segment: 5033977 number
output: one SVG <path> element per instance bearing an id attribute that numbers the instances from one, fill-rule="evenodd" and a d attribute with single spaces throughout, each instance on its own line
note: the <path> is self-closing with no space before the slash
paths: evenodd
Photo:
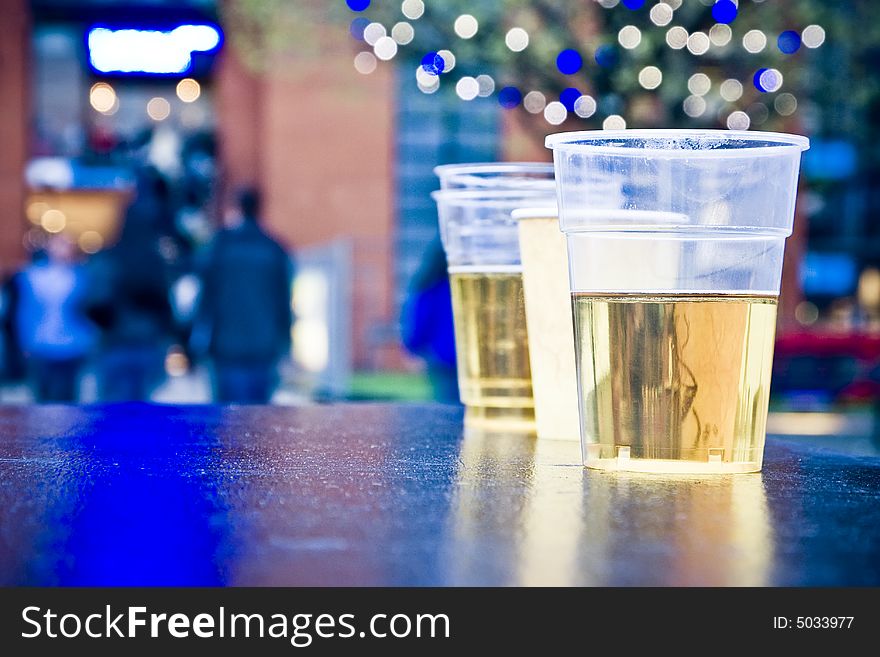
<path id="1" fill-rule="evenodd" d="M 854 616 L 798 616 L 793 618 L 782 616 L 777 616 L 773 618 L 773 625 L 774 629 L 850 629 L 854 621 Z"/>

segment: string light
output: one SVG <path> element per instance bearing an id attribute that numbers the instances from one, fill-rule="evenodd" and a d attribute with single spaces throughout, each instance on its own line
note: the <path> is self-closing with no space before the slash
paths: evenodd
<path id="1" fill-rule="evenodd" d="M 381 24 L 376 22 L 372 22 L 365 27 L 363 35 L 364 40 L 371 46 L 375 46 L 378 40 L 387 35 L 386 28 Z"/>
<path id="2" fill-rule="evenodd" d="M 655 89 L 661 85 L 663 76 L 660 69 L 655 66 L 646 66 L 639 72 L 638 79 L 641 86 L 646 89 L 651 90 Z"/>
<path id="3" fill-rule="evenodd" d="M 576 115 L 582 118 L 588 118 L 595 114 L 597 108 L 597 104 L 594 98 L 589 95 L 583 95 L 575 101 L 574 107 L 574 111 Z"/>
<path id="4" fill-rule="evenodd" d="M 626 127 L 626 122 L 622 116 L 614 114 L 609 116 L 603 121 L 602 128 L 605 130 L 624 130 Z"/>
<path id="5" fill-rule="evenodd" d="M 706 53 L 710 46 L 710 41 L 708 36 L 702 32 L 695 32 L 688 37 L 687 42 L 687 48 L 693 55 L 702 55 Z"/>
<path id="6" fill-rule="evenodd" d="M 690 93 L 696 96 L 703 96 L 711 89 L 711 80 L 705 73 L 694 73 L 688 80 L 687 86 Z"/>
<path id="7" fill-rule="evenodd" d="M 640 44 L 642 36 L 640 30 L 636 26 L 630 25 L 622 27 L 618 34 L 618 41 L 623 48 L 630 49 L 634 49 Z"/>
<path id="8" fill-rule="evenodd" d="M 358 72 L 365 75 L 369 74 L 375 71 L 377 67 L 377 60 L 375 56 L 372 52 L 362 51 L 355 56 L 354 61 L 354 66 L 357 71 Z"/>
<path id="9" fill-rule="evenodd" d="M 414 35 L 414 29 L 408 22 L 398 22 L 392 27 L 391 36 L 399 45 L 406 45 L 413 41 Z"/>
<path id="10" fill-rule="evenodd" d="M 478 97 L 487 97 L 494 93 L 495 87 L 495 82 L 493 78 L 486 74 L 482 74 L 475 77 L 478 84 Z"/>
<path id="11" fill-rule="evenodd" d="M 478 96 L 479 92 L 479 83 L 475 78 L 468 76 L 463 76 L 456 84 L 455 91 L 459 98 L 466 101 L 472 100 Z"/>
<path id="12" fill-rule="evenodd" d="M 762 51 L 766 47 L 767 39 L 765 34 L 759 30 L 754 29 L 747 31 L 742 40 L 743 47 L 746 51 L 754 54 Z"/>
<path id="13" fill-rule="evenodd" d="M 684 113 L 691 118 L 696 118 L 701 116 L 705 113 L 707 106 L 705 99 L 701 96 L 695 95 L 691 95 L 684 99 L 682 106 Z"/>
<path id="14" fill-rule="evenodd" d="M 797 100 L 795 96 L 790 93 L 786 92 L 785 93 L 779 94 L 774 101 L 774 108 L 779 115 L 783 116 L 791 116 L 797 109 Z"/>
<path id="15" fill-rule="evenodd" d="M 749 116 L 744 111 L 733 111 L 727 118 L 726 123 L 728 129 L 735 130 L 747 130 L 749 127 L 751 122 Z"/>
<path id="16" fill-rule="evenodd" d="M 454 31 L 461 39 L 469 39 L 476 35 L 479 26 L 476 18 L 469 14 L 462 14 L 454 21 Z"/>
<path id="17" fill-rule="evenodd" d="M 687 30 L 680 26 L 674 26 L 667 31 L 666 36 L 666 42 L 669 47 L 673 49 L 679 50 L 685 47 L 687 44 L 689 34 Z"/>
<path id="18" fill-rule="evenodd" d="M 742 84 L 739 80 L 733 79 L 728 79 L 721 83 L 719 90 L 721 97 L 728 102 L 735 102 L 742 96 L 743 90 Z"/>
<path id="19" fill-rule="evenodd" d="M 374 46 L 374 52 L 376 57 L 381 60 L 386 61 L 390 60 L 397 54 L 398 48 L 397 42 L 391 37 L 387 36 L 379 38 Z"/>
<path id="20" fill-rule="evenodd" d="M 709 31 L 709 38 L 712 44 L 719 47 L 723 47 L 729 44 L 732 38 L 732 31 L 728 24 L 719 23 L 712 26 Z"/>
<path id="21" fill-rule="evenodd" d="M 423 0 L 403 0 L 401 7 L 401 11 L 405 17 L 411 20 L 417 20 L 422 16 L 425 10 L 425 6 Z"/>
<path id="22" fill-rule="evenodd" d="M 804 46 L 811 49 L 820 47 L 824 43 L 826 36 L 824 28 L 815 24 L 811 24 L 804 28 L 801 34 L 801 40 Z"/>
<path id="23" fill-rule="evenodd" d="M 536 114 L 543 112 L 543 111 L 546 106 L 546 97 L 539 91 L 530 91 L 524 96 L 523 103 L 524 107 L 529 113 Z"/>
<path id="24" fill-rule="evenodd" d="M 518 27 L 514 27 L 508 31 L 505 37 L 505 44 L 512 52 L 520 52 L 526 49 L 529 44 L 529 34 L 525 29 Z"/>
<path id="25" fill-rule="evenodd" d="M 456 67 L 457 60 L 453 53 L 446 49 L 444 49 L 437 52 L 437 55 L 442 59 L 443 63 L 443 67 L 442 69 L 444 73 L 448 73 Z"/>
<path id="26" fill-rule="evenodd" d="M 658 26 L 666 26 L 672 21 L 674 11 L 672 7 L 668 4 L 661 2 L 650 9 L 649 16 L 652 23 Z"/>
<path id="27" fill-rule="evenodd" d="M 552 125 L 559 125 L 566 120 L 568 113 L 567 108 L 560 102 L 554 101 L 549 103 L 548 103 L 544 109 L 544 117 L 546 121 Z"/>

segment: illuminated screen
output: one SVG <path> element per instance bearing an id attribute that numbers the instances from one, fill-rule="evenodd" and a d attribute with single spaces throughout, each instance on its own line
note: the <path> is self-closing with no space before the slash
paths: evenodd
<path id="1" fill-rule="evenodd" d="M 87 35 L 87 46 L 90 65 L 98 73 L 113 74 L 183 75 L 191 72 L 194 67 L 194 59 L 197 54 L 209 54 L 217 51 L 222 42 L 222 32 L 218 26 L 209 24 L 183 24 L 167 30 L 128 28 L 120 29 L 96 25 L 89 29 Z"/>

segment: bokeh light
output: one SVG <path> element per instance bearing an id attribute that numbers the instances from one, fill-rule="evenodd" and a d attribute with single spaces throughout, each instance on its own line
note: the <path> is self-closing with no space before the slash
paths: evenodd
<path id="1" fill-rule="evenodd" d="M 495 90 L 495 81 L 489 74 L 482 74 L 475 77 L 478 84 L 478 97 L 489 97 Z"/>
<path id="2" fill-rule="evenodd" d="M 712 8 L 712 16 L 719 24 L 728 24 L 732 22 L 736 19 L 738 11 L 736 3 L 731 0 L 717 0 Z"/>
<path id="3" fill-rule="evenodd" d="M 26 209 L 26 216 L 31 223 L 38 224 L 40 223 L 42 217 L 51 207 L 48 203 L 41 201 L 36 201 L 29 204 Z"/>
<path id="4" fill-rule="evenodd" d="M 801 38 L 799 34 L 792 30 L 785 30 L 777 37 L 777 46 L 779 50 L 785 54 L 792 54 L 799 50 L 801 43 Z"/>
<path id="5" fill-rule="evenodd" d="M 709 38 L 712 44 L 718 47 L 722 47 L 728 45 L 732 39 L 732 31 L 728 24 L 719 23 L 712 26 L 709 31 Z"/>
<path id="6" fill-rule="evenodd" d="M 760 30 L 753 29 L 746 32 L 742 39 L 743 47 L 747 52 L 754 53 L 760 52 L 766 47 L 767 39 L 766 35 Z"/>
<path id="7" fill-rule="evenodd" d="M 77 244 L 82 251 L 88 254 L 93 254 L 99 252 L 104 245 L 104 239 L 101 234 L 93 230 L 86 230 L 77 238 Z"/>
<path id="8" fill-rule="evenodd" d="M 698 95 L 691 95 L 684 99 L 682 106 L 684 113 L 691 118 L 696 118 L 702 116 L 705 112 L 707 108 L 707 104 L 704 98 Z"/>
<path id="9" fill-rule="evenodd" d="M 761 68 L 754 74 L 753 81 L 755 88 L 764 93 L 771 93 L 777 91 L 782 87 L 783 81 L 783 76 L 779 70 L 772 68 Z"/>
<path id="10" fill-rule="evenodd" d="M 557 69 L 564 74 L 569 75 L 577 73 L 583 67 L 583 61 L 579 52 L 572 49 L 565 49 L 558 54 L 556 61 Z"/>
<path id="11" fill-rule="evenodd" d="M 365 27 L 363 38 L 369 45 L 374 46 L 379 39 L 387 35 L 387 32 L 385 26 L 376 22 L 372 22 Z"/>
<path id="12" fill-rule="evenodd" d="M 589 95 L 583 95 L 574 103 L 574 111 L 576 115 L 582 118 L 588 118 L 595 114 L 597 108 L 597 104 L 594 98 Z"/>
<path id="13" fill-rule="evenodd" d="M 479 92 L 479 84 L 475 78 L 468 76 L 463 76 L 456 84 L 455 91 L 459 98 L 466 101 L 472 100 L 478 96 Z"/>
<path id="14" fill-rule="evenodd" d="M 89 99 L 91 105 L 96 111 L 107 114 L 112 113 L 118 105 L 118 98 L 112 86 L 103 82 L 93 84 L 90 90 Z"/>
<path id="15" fill-rule="evenodd" d="M 791 116 L 797 109 L 797 99 L 793 94 L 786 92 L 777 96 L 774 101 L 774 108 L 779 115 L 783 116 Z"/>
<path id="16" fill-rule="evenodd" d="M 642 35 L 640 29 L 632 24 L 622 27 L 618 34 L 618 41 L 623 48 L 630 49 L 635 49 L 641 42 Z"/>
<path id="17" fill-rule="evenodd" d="M 666 32 L 666 43 L 670 48 L 678 50 L 684 48 L 687 44 L 689 34 L 687 30 L 680 26 L 673 26 Z"/>
<path id="18" fill-rule="evenodd" d="M 617 65 L 618 59 L 618 51 L 614 46 L 606 44 L 598 47 L 594 54 L 594 59 L 599 66 L 603 68 L 611 68 Z"/>
<path id="19" fill-rule="evenodd" d="M 413 41 L 414 35 L 414 28 L 408 22 L 403 21 L 397 23 L 392 27 L 391 36 L 399 45 L 406 45 Z"/>
<path id="20" fill-rule="evenodd" d="M 560 93 L 559 100 L 565 107 L 567 111 L 574 111 L 575 104 L 582 95 L 581 91 L 573 87 L 571 87 L 564 90 Z"/>
<path id="21" fill-rule="evenodd" d="M 661 70 L 655 66 L 646 66 L 639 71 L 638 79 L 639 83 L 643 88 L 651 90 L 655 89 L 661 85 L 663 77 Z"/>
<path id="22" fill-rule="evenodd" d="M 751 122 L 747 113 L 738 110 L 733 112 L 727 117 L 726 124 L 729 130 L 747 130 L 749 127 Z"/>
<path id="23" fill-rule="evenodd" d="M 751 105 L 747 108 L 746 112 L 749 116 L 750 120 L 750 125 L 755 126 L 759 126 L 765 122 L 769 117 L 769 111 L 767 107 L 764 103 L 759 102 Z"/>
<path id="24" fill-rule="evenodd" d="M 529 34 L 525 29 L 518 27 L 514 27 L 508 31 L 505 37 L 505 44 L 512 52 L 520 52 L 526 49 L 529 44 Z"/>
<path id="25" fill-rule="evenodd" d="M 567 108 L 560 102 L 554 101 L 549 103 L 548 103 L 544 109 L 544 117 L 546 121 L 552 125 L 560 125 L 566 120 L 568 113 Z"/>
<path id="26" fill-rule="evenodd" d="M 705 73 L 695 73 L 688 78 L 687 86 L 690 93 L 696 96 L 703 96 L 711 89 L 711 79 Z"/>
<path id="27" fill-rule="evenodd" d="M 351 21 L 349 31 L 353 38 L 360 40 L 364 40 L 364 32 L 366 28 L 370 23 L 369 19 L 362 17 L 357 17 Z"/>
<path id="28" fill-rule="evenodd" d="M 615 7 L 619 4 L 620 0 L 597 0 L 599 5 L 606 9 L 610 9 Z"/>
<path id="29" fill-rule="evenodd" d="M 527 93 L 523 100 L 524 107 L 529 113 L 536 114 L 543 112 L 543 111 L 546 106 L 546 98 L 544 94 L 539 91 L 534 90 Z"/>
<path id="30" fill-rule="evenodd" d="M 383 36 L 378 40 L 374 46 L 374 52 L 376 57 L 381 60 L 386 61 L 390 60 L 397 54 L 398 48 L 397 42 L 391 36 Z"/>
<path id="31" fill-rule="evenodd" d="M 473 15 L 467 14 L 462 14 L 455 19 L 454 26 L 454 30 L 457 36 L 463 39 L 469 39 L 476 35 L 479 26 L 477 20 Z"/>
<path id="32" fill-rule="evenodd" d="M 149 100 L 146 107 L 146 111 L 149 118 L 157 122 L 165 120 L 170 116 L 171 110 L 170 104 L 164 97 L 154 97 Z"/>
<path id="33" fill-rule="evenodd" d="M 191 103 L 196 101 L 201 95 L 201 87 L 198 81 L 191 78 L 184 78 L 178 82 L 176 89 L 176 93 L 179 99 L 185 103 Z"/>
<path id="34" fill-rule="evenodd" d="M 735 102 L 742 96 L 743 90 L 742 84 L 739 80 L 733 79 L 728 79 L 721 83 L 719 90 L 721 97 L 728 102 Z"/>
<path id="35" fill-rule="evenodd" d="M 443 59 L 443 64 L 442 73 L 449 73 L 456 66 L 457 60 L 454 54 L 450 50 L 444 49 L 437 52 L 437 54 Z"/>
<path id="36" fill-rule="evenodd" d="M 405 17 L 411 20 L 417 20 L 424 14 L 425 8 L 424 2 L 421 0 L 403 0 L 401 7 L 401 11 Z"/>
<path id="37" fill-rule="evenodd" d="M 673 8 L 668 3 L 661 2 L 652 7 L 649 13 L 650 20 L 657 26 L 667 26 L 671 21 L 674 14 Z"/>
<path id="38" fill-rule="evenodd" d="M 370 6 L 371 0 L 346 0 L 348 7 L 353 11 L 359 12 L 366 10 Z"/>
<path id="39" fill-rule="evenodd" d="M 377 67 L 377 60 L 375 56 L 372 52 L 362 51 L 355 56 L 354 61 L 354 66 L 357 71 L 358 72 L 365 75 L 369 74 L 375 71 Z"/>
<path id="40" fill-rule="evenodd" d="M 688 37 L 687 42 L 687 47 L 688 51 L 695 55 L 702 55 L 706 53 L 710 46 L 710 41 L 708 35 L 703 32 L 695 32 Z"/>
<path id="41" fill-rule="evenodd" d="M 431 75 L 438 76 L 445 70 L 445 63 L 443 58 L 438 52 L 429 52 L 421 59 L 421 68 L 427 73 Z"/>
<path id="42" fill-rule="evenodd" d="M 804 46 L 808 48 L 818 48 L 824 43 L 826 36 L 824 28 L 815 24 L 811 24 L 804 28 L 801 35 L 801 39 Z"/>
<path id="43" fill-rule="evenodd" d="M 603 121 L 602 128 L 605 130 L 624 130 L 626 127 L 626 122 L 622 116 L 614 114 L 609 116 Z"/>
<path id="44" fill-rule="evenodd" d="M 501 106 L 506 109 L 512 109 L 518 106 L 522 101 L 522 94 L 518 88 L 513 86 L 507 86 L 498 91 L 498 101 Z"/>
<path id="45" fill-rule="evenodd" d="M 39 223 L 46 232 L 55 234 L 61 232 L 65 229 L 67 222 L 67 217 L 61 210 L 55 209 L 48 209 L 42 216 Z"/>

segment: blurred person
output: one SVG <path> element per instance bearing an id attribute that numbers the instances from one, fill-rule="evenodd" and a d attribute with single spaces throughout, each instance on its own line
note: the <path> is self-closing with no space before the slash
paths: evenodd
<path id="1" fill-rule="evenodd" d="M 15 312 L 17 336 L 27 360 L 27 366 L 32 384 L 34 397 L 37 402 L 60 402 L 69 403 L 77 401 L 80 372 L 87 356 L 94 345 L 95 331 L 86 314 L 84 305 L 88 283 L 86 270 L 77 260 L 77 252 L 72 242 L 62 235 L 53 235 L 48 241 L 45 254 L 40 254 L 16 277 L 17 293 Z"/>
<path id="2" fill-rule="evenodd" d="M 119 240 L 113 247 L 93 257 L 89 310 L 90 315 L 102 331 L 102 347 L 98 363 L 99 395 L 102 401 L 122 401 L 147 400 L 163 380 L 165 357 L 175 331 L 170 298 L 170 278 L 168 265 L 160 250 L 160 241 L 166 216 L 162 187 L 149 173 L 139 178 L 136 197 L 126 211 Z"/>
<path id="3" fill-rule="evenodd" d="M 205 337 L 205 350 L 213 363 L 215 398 L 219 403 L 243 403 L 264 404 L 269 402 L 277 384 L 277 367 L 281 358 L 289 353 L 292 321 L 291 296 L 292 260 L 283 247 L 260 228 L 260 195 L 256 189 L 247 188 L 240 191 L 237 198 L 238 211 L 234 225 L 219 232 L 208 249 L 202 269 L 202 288 L 195 332 Z"/>
<path id="4" fill-rule="evenodd" d="M 438 237 L 428 248 L 422 266 L 415 276 L 402 312 L 402 339 L 405 347 L 412 353 L 424 359 L 434 399 L 445 403 L 459 403 L 460 399 L 458 390 L 451 295 L 445 253 Z"/>

